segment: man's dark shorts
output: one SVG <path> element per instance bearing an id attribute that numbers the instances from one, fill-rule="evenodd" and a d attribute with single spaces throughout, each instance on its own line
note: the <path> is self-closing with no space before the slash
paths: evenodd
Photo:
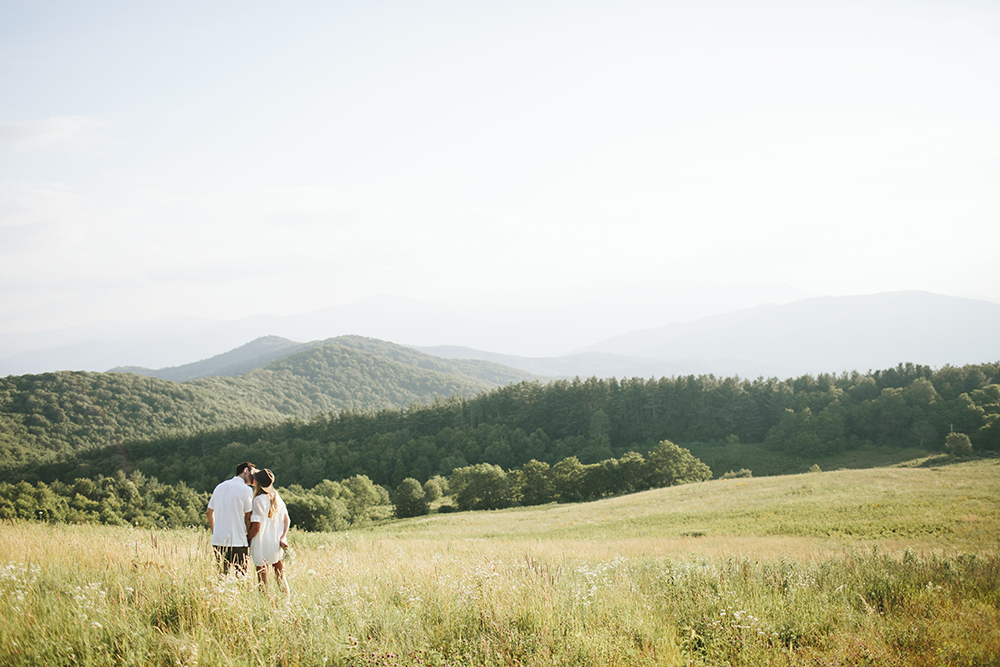
<path id="1" fill-rule="evenodd" d="M 217 560 L 222 568 L 224 574 L 228 574 L 231 568 L 235 567 L 238 573 L 243 574 L 247 573 L 249 559 L 247 546 L 237 547 L 213 546 Z"/>

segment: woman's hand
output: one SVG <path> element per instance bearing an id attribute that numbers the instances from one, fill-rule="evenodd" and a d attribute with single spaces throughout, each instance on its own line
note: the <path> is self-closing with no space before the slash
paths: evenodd
<path id="1" fill-rule="evenodd" d="M 288 543 L 286 538 L 282 536 L 279 540 L 279 545 L 283 548 L 288 548 Z"/>

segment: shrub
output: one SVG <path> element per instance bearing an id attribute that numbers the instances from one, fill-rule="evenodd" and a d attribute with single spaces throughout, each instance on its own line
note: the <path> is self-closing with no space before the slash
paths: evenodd
<path id="1" fill-rule="evenodd" d="M 945 446 L 946 450 L 950 455 L 963 457 L 972 455 L 972 445 L 968 436 L 962 433 L 951 432 L 947 435 L 945 441 Z"/>

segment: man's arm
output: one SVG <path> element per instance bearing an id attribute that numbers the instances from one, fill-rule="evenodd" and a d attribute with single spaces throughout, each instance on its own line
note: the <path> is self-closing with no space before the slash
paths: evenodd
<path id="1" fill-rule="evenodd" d="M 209 508 L 206 510 L 206 514 L 209 530 L 214 532 L 214 509 Z"/>

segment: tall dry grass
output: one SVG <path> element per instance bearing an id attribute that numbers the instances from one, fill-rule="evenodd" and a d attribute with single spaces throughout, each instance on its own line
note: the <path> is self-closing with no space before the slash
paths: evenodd
<path id="1" fill-rule="evenodd" d="M 212 563 L 206 533 L 198 531 L 151 532 L 124 529 L 7 525 L 0 528 L 0 547 L 10 558 L 1 566 L 0 587 L 9 612 L 0 632 L 1 665 L 684 665 L 856 665 L 988 665 L 1000 662 L 1000 561 L 994 556 L 907 552 L 884 554 L 870 547 L 781 557 L 652 555 L 643 541 L 623 542 L 618 548 L 578 541 L 425 540 L 343 534 L 301 540 L 289 565 L 290 597 L 258 590 L 252 579 L 220 578 Z"/>
<path id="2" fill-rule="evenodd" d="M 207 531 L 152 531 L 121 528 L 25 524 L 0 526 L 0 590 L 7 614 L 0 626 L 0 665 L 623 665 L 1000 665 L 1000 566 L 995 537 L 1000 518 L 995 467 L 838 474 L 710 483 L 582 505 L 443 516 L 336 534 L 293 533 L 288 569 L 291 597 L 259 590 L 252 579 L 221 578 L 212 563 Z M 860 536 L 822 528 L 847 525 Z M 891 498 L 892 516 L 875 508 Z"/>

